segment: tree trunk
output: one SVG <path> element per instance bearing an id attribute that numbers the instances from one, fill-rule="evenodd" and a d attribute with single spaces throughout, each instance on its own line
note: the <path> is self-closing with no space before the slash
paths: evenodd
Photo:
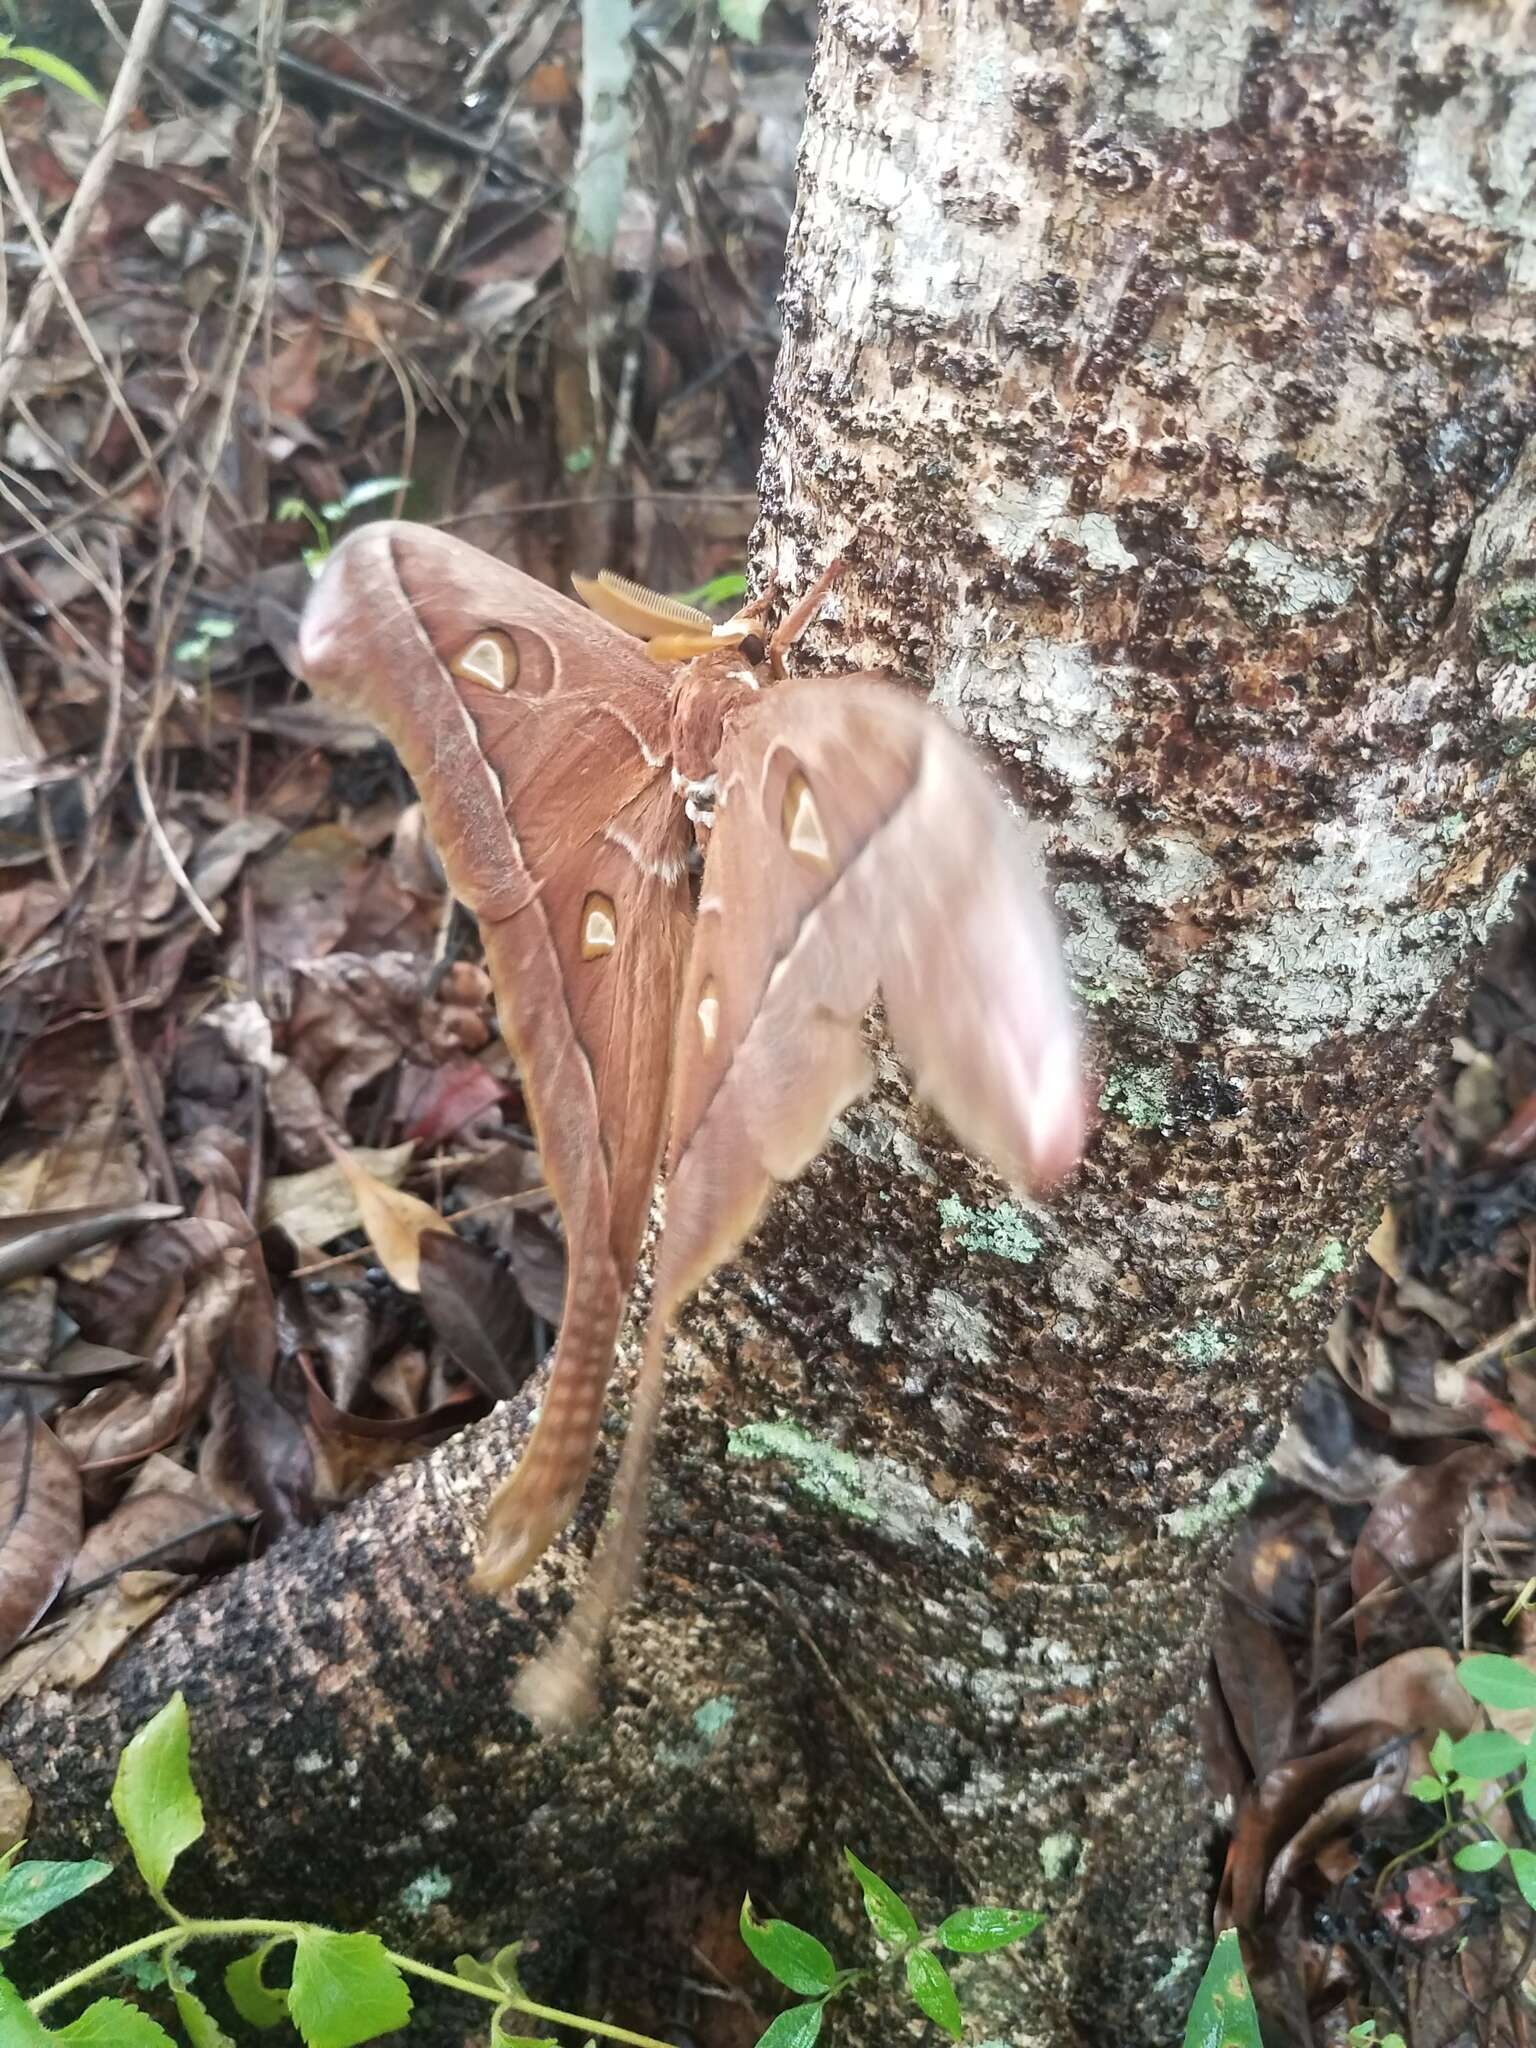
<path id="1" fill-rule="evenodd" d="M 331 1524 L 174 1608 L 92 1699 L 13 1706 L 0 1740 L 43 1802 L 36 1854 L 95 1840 L 114 1745 L 177 1682 L 191 1697 L 225 1909 L 373 1921 L 435 1955 L 525 1931 L 543 1942 L 531 1979 L 644 2023 L 725 1941 L 745 1884 L 859 1960 L 861 1917 L 839 1865 L 845 1841 L 928 1911 L 978 1897 L 1050 1911 L 1042 1963 L 983 1958 L 959 1972 L 980 2039 L 1164 2044 L 1177 2037 L 1205 1943 L 1210 1850 L 1191 1711 L 1212 1545 L 1243 1500 L 1432 1076 L 1474 952 L 1515 891 L 1528 850 L 1536 646 L 1532 215 L 1523 186 L 1536 118 L 1536 70 L 1515 9 L 1341 4 L 1290 15 L 1252 0 L 1130 0 L 1078 10 L 1040 0 L 830 0 L 811 91 L 759 552 L 792 592 L 839 550 L 854 565 L 810 644 L 829 664 L 906 670 L 986 746 L 1039 828 L 1091 1037 L 1103 1118 L 1080 1181 L 1047 1208 L 1011 1201 L 909 1104 L 894 1070 L 688 1317 L 675 1362 L 645 1605 L 620 1631 L 607 1720 L 575 1745 L 540 1744 L 506 1706 L 509 1678 L 579 1559 L 572 1545 L 504 1612 L 461 1591 L 475 1516 L 513 1433 L 495 1420 Z M 891 2013 L 838 2020 L 838 2043 L 891 2041 Z M 671 2015 L 719 2042 L 684 1996 Z"/>

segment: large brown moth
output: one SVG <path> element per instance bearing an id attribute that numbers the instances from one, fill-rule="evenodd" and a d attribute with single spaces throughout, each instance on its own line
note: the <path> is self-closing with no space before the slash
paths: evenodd
<path id="1" fill-rule="evenodd" d="M 728 625 L 611 577 L 578 584 L 588 610 L 454 537 L 405 521 L 363 527 L 335 551 L 311 594 L 300 629 L 300 665 L 311 685 L 382 727 L 415 781 L 452 890 L 478 917 L 504 1032 L 520 1068 L 546 1174 L 563 1216 L 569 1258 L 564 1313 L 541 1413 L 520 1462 L 490 1503 L 475 1583 L 496 1590 L 518 1581 L 568 1522 L 583 1492 L 665 1137 L 666 1201 L 645 1352 L 606 1532 L 564 1638 L 522 1681 L 519 1701 L 545 1726 L 574 1719 L 586 1707 L 602 1637 L 637 1568 L 667 1328 L 678 1305 L 747 1238 L 776 1183 L 795 1177 L 820 1150 L 832 1120 L 870 1084 L 861 1021 L 879 992 L 891 1036 L 918 1089 L 965 1143 L 1020 1187 L 1044 1186 L 1074 1163 L 1084 1131 L 1076 1036 L 1053 928 L 1019 830 L 974 754 L 937 713 L 878 677 L 764 681 L 755 607 Z M 804 603 L 771 645 L 769 669 L 808 609 Z M 696 907 L 689 858 L 696 841 L 705 853 Z"/>

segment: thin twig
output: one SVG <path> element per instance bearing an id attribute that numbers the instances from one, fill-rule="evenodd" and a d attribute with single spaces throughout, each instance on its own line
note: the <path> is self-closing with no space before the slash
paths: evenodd
<path id="1" fill-rule="evenodd" d="M 388 129 L 411 131 L 454 153 L 487 161 L 500 175 L 551 191 L 554 182 L 523 163 L 495 156 L 490 145 L 478 137 L 440 121 L 396 99 L 286 51 L 276 52 L 276 69 L 291 80 L 307 83 L 338 101 L 351 104 L 382 119 Z M 228 47 L 247 57 L 252 54 L 249 43 L 225 25 L 180 0 L 169 0 L 176 14 L 207 34 L 221 39 Z"/>
<path id="2" fill-rule="evenodd" d="M 158 1117 L 154 1111 L 137 1046 L 128 1027 L 102 943 L 93 932 L 88 941 L 92 969 L 147 1152 L 163 1199 L 177 1200 L 177 1181 Z"/>
<path id="3" fill-rule="evenodd" d="M 136 101 L 143 74 L 161 27 L 169 0 L 143 0 L 110 95 L 95 148 L 69 204 L 51 248 L 35 222 L 0 138 L 0 171 L 38 246 L 44 267 L 0 353 L 0 415 L 4 411 L 23 365 L 33 356 L 45 322 L 57 298 L 63 299 L 86 347 L 124 416 L 142 454 L 153 464 L 151 452 L 66 284 L 65 275 L 98 204 L 115 160 L 118 136 Z"/>

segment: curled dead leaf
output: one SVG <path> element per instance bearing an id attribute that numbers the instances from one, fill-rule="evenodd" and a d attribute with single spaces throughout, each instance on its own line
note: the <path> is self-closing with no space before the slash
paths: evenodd
<path id="1" fill-rule="evenodd" d="M 75 1461 L 46 1425 L 20 1414 L 0 1429 L 0 1655 L 16 1646 L 48 1608 L 64 1582 L 81 1541 L 82 1505 L 80 1473 Z"/>
<path id="2" fill-rule="evenodd" d="M 64 1616 L 15 1650 L 0 1665 L 0 1705 L 17 1696 L 30 1697 L 44 1690 L 74 1690 L 91 1683 L 122 1646 L 192 1581 L 164 1571 L 131 1571 L 71 1606 Z"/>
<path id="3" fill-rule="evenodd" d="M 380 1179 L 356 1158 L 331 1142 L 332 1153 L 353 1194 L 362 1225 L 388 1276 L 406 1293 L 420 1293 L 421 1242 L 425 1233 L 451 1233 L 451 1226 L 436 1210 L 419 1198 Z"/>
<path id="4" fill-rule="evenodd" d="M 472 1376 L 493 1400 L 508 1399 L 522 1388 L 534 1367 L 529 1310 L 506 1257 L 452 1232 L 423 1235 L 419 1248 L 420 1295 L 428 1319 L 460 1367 Z"/>
<path id="5" fill-rule="evenodd" d="M 124 1205 L 96 1204 L 63 1210 L 36 1211 L 0 1220 L 0 1285 L 41 1274 L 82 1252 L 113 1241 L 141 1225 L 170 1220 L 183 1214 L 180 1205 L 154 1202 L 140 1202 Z"/>
<path id="6" fill-rule="evenodd" d="M 342 1167 L 333 1159 L 329 1165 L 275 1178 L 266 1185 L 260 1212 L 262 1227 L 278 1223 L 297 1246 L 322 1248 L 361 1226 L 361 1215 L 355 1190 Z M 404 1178 L 415 1150 L 410 1142 L 385 1149 L 353 1148 L 348 1157 L 375 1178 L 393 1188 Z M 331 1142 L 323 1131 L 316 1133 L 323 1143 Z"/>

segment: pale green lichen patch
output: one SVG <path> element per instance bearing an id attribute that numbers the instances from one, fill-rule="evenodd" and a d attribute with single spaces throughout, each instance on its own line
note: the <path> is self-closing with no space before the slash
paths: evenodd
<path id="1" fill-rule="evenodd" d="M 1336 564 L 1314 564 L 1262 537 L 1244 537 L 1233 543 L 1225 559 L 1241 565 L 1264 613 L 1295 616 L 1337 609 L 1347 602 L 1354 591 L 1354 579 Z"/>
<path id="2" fill-rule="evenodd" d="M 896 1540 L 912 1544 L 934 1541 L 963 1555 L 977 1549 L 972 1508 L 964 1502 L 938 1503 L 914 1474 L 890 1459 L 858 1457 L 828 1444 L 791 1422 L 752 1422 L 728 1434 L 727 1456 L 753 1462 L 777 1461 L 788 1466 L 797 1490 L 818 1504 L 860 1522 L 876 1526 Z"/>
<path id="3" fill-rule="evenodd" d="M 1180 1539 L 1197 1538 L 1233 1519 L 1247 1507 L 1256 1495 L 1264 1480 L 1265 1466 L 1249 1461 L 1233 1467 L 1215 1480 L 1205 1500 L 1163 1515 L 1159 1518 L 1170 1535 Z"/>
<path id="4" fill-rule="evenodd" d="M 1199 1369 L 1208 1369 L 1232 1355 L 1235 1343 L 1233 1333 L 1220 1323 L 1202 1318 L 1189 1327 L 1173 1334 L 1173 1347 L 1188 1363 Z"/>
<path id="5" fill-rule="evenodd" d="M 943 1197 L 939 1204 L 940 1218 L 945 1227 L 955 1232 L 958 1242 L 968 1250 L 996 1255 L 1023 1264 L 1030 1264 L 1042 1249 L 1045 1242 L 1020 1209 L 1012 1203 L 1005 1203 L 988 1210 L 971 1209 L 955 1197 Z"/>
<path id="6" fill-rule="evenodd" d="M 1344 1271 L 1347 1263 L 1347 1251 L 1338 1239 L 1330 1239 L 1322 1246 L 1315 1264 L 1305 1271 L 1289 1291 L 1291 1301 L 1299 1301 L 1309 1298 L 1330 1278 Z"/>
<path id="7" fill-rule="evenodd" d="M 1526 665 L 1536 664 L 1536 582 L 1518 581 L 1511 584 L 1481 609 L 1478 619 L 1479 635 L 1489 654 Z"/>
<path id="8" fill-rule="evenodd" d="M 1169 1077 L 1163 1070 L 1149 1065 L 1131 1065 L 1114 1069 L 1106 1081 L 1099 1102 L 1100 1109 L 1123 1120 L 1136 1128 L 1146 1129 L 1162 1127 L 1169 1121 L 1171 1113 Z"/>
<path id="9" fill-rule="evenodd" d="M 1038 1856 L 1045 1879 L 1051 1885 L 1057 1884 L 1075 1868 L 1082 1851 L 1081 1839 L 1069 1832 L 1059 1832 L 1045 1836 L 1038 1846 Z"/>
<path id="10" fill-rule="evenodd" d="M 433 1905 L 447 1898 L 452 1892 L 453 1882 L 446 1872 L 435 1868 L 424 1872 L 404 1886 L 400 1894 L 400 1904 L 405 1911 L 420 1916 L 428 1912 Z"/>
<path id="11" fill-rule="evenodd" d="M 731 1697 L 722 1695 L 705 1702 L 693 1713 L 693 1724 L 699 1735 L 707 1741 L 714 1743 L 734 1719 L 736 1711 L 735 1702 Z"/>
<path id="12" fill-rule="evenodd" d="M 812 1499 L 856 1520 L 873 1523 L 878 1516 L 865 1491 L 861 1460 L 816 1438 L 793 1423 L 783 1422 L 750 1423 L 728 1433 L 728 1456 L 754 1462 L 775 1460 L 791 1465 L 797 1489 Z"/>
<path id="13" fill-rule="evenodd" d="M 1175 1953 L 1167 1970 L 1154 1986 L 1154 1992 L 1158 1994 L 1170 1992 L 1177 1987 L 1180 1981 L 1196 1969 L 1203 1959 L 1194 1951 L 1183 1947 Z"/>

